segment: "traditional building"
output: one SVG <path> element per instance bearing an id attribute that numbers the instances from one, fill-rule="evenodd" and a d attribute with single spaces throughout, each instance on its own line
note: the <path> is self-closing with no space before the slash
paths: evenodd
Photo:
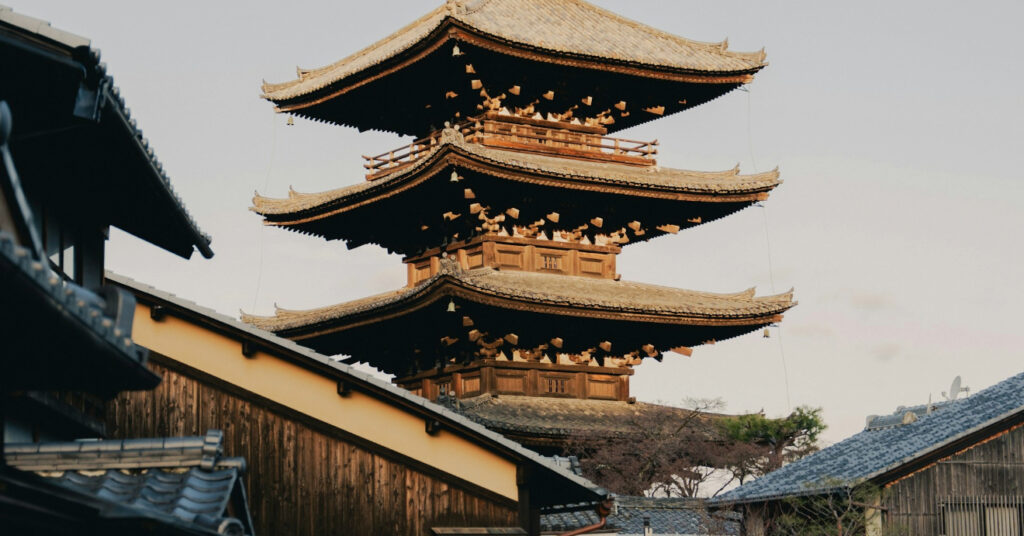
<path id="1" fill-rule="evenodd" d="M 409 145 L 366 159 L 364 183 L 315 194 L 291 192 L 286 200 L 255 196 L 253 209 L 270 225 L 343 242 L 350 248 L 372 243 L 402 255 L 409 271 L 405 288 L 364 299 L 305 311 L 278 309 L 273 317 L 243 316 L 245 321 L 327 354 L 345 354 L 396 376 L 395 383 L 429 399 L 503 396 L 520 420 L 531 414 L 535 396 L 556 407 L 561 399 L 614 403 L 609 415 L 630 413 L 629 375 L 646 357 L 661 360 L 667 350 L 689 355 L 692 347 L 741 335 L 779 321 L 794 304 L 791 293 L 756 298 L 752 289 L 731 294 L 712 294 L 620 280 L 615 261 L 623 247 L 718 219 L 764 199 L 780 183 L 778 171 L 745 175 L 736 170 L 701 172 L 664 168 L 657 164 L 658 142 L 609 137 L 610 133 L 702 104 L 749 82 L 764 65 L 764 53 L 734 53 L 723 43 L 699 43 L 661 32 L 578 0 L 452 0 L 385 39 L 326 68 L 299 71 L 298 80 L 263 86 L 264 96 L 283 112 L 320 121 L 416 136 Z"/>
<path id="2" fill-rule="evenodd" d="M 218 430 L 192 437 L 105 440 L 104 405 L 121 392 L 153 389 L 162 379 L 147 367 L 149 351 L 133 339 L 135 302 L 131 293 L 106 283 L 104 276 L 104 243 L 111 224 L 187 259 L 195 249 L 211 257 L 209 244 L 172 191 L 167 177 L 88 40 L 0 6 L 0 297 L 0 434 L 0 525 L 5 534 L 74 535 L 97 534 L 152 534 L 184 536 L 253 535 L 245 492 L 243 459 L 226 457 Z"/>
<path id="3" fill-rule="evenodd" d="M 779 515 L 793 512 L 835 530 L 837 522 L 847 522 L 847 531 L 859 525 L 868 535 L 907 534 L 918 536 L 941 536 L 1020 535 L 1024 525 L 1024 372 L 961 400 L 898 408 L 892 415 L 870 416 L 863 431 L 711 500 L 718 509 L 736 509 L 744 514 L 744 534 L 752 536 L 779 534 Z"/>
<path id="4" fill-rule="evenodd" d="M 107 424 L 113 437 L 195 434 L 210 428 L 223 429 L 226 450 L 245 456 L 249 463 L 249 496 L 256 534 L 385 534 L 419 536 L 443 534 L 539 534 L 542 514 L 565 511 L 592 510 L 608 493 L 544 457 L 437 404 L 431 403 L 398 387 L 284 339 L 124 277 L 108 274 L 108 280 L 136 297 L 135 338 L 152 352 L 148 368 L 163 379 L 155 390 L 120 394 L 106 409 Z"/>

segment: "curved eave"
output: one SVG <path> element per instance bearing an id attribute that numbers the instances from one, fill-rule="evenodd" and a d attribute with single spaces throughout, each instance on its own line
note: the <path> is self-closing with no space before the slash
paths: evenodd
<path id="1" fill-rule="evenodd" d="M 317 107 L 390 75 L 400 72 L 425 60 L 449 43 L 473 47 L 512 59 L 660 82 L 723 86 L 722 93 L 752 81 L 754 74 L 767 65 L 764 60 L 764 52 L 742 53 L 727 50 L 727 43 L 699 43 L 660 32 L 658 36 L 686 49 L 686 53 L 680 52 L 677 60 L 652 61 L 641 55 L 605 55 L 572 50 L 567 45 L 561 49 L 544 46 L 545 40 L 540 36 L 533 42 L 527 42 L 474 27 L 470 21 L 443 14 L 443 10 L 435 10 L 397 33 L 332 65 L 317 69 L 298 69 L 298 79 L 282 83 L 263 83 L 261 97 L 274 103 L 277 111 L 291 113 L 320 121 L 380 130 L 405 131 L 380 124 L 357 124 L 317 109 Z M 608 130 L 616 131 L 657 117 L 640 119 L 635 117 L 621 125 L 611 125 Z M 721 63 L 721 67 L 702 65 L 709 58 Z M 668 112 L 674 113 L 690 106 L 682 106 Z M 651 38 L 647 31 L 640 31 L 644 38 Z"/>
<path id="2" fill-rule="evenodd" d="M 454 298 L 501 309 L 572 318 L 587 318 L 641 323 L 692 326 L 751 326 L 756 327 L 780 321 L 782 313 L 797 304 L 792 299 L 792 291 L 774 296 L 754 297 L 753 290 L 725 295 L 691 292 L 692 297 L 735 302 L 736 308 L 700 311 L 696 308 L 671 310 L 657 305 L 641 304 L 631 306 L 579 301 L 556 295 L 547 298 L 515 295 L 507 290 L 476 284 L 456 275 L 442 273 L 413 288 L 330 307 L 305 311 L 290 311 L 279 309 L 274 317 L 243 315 L 242 320 L 255 326 L 297 340 L 347 330 L 409 314 L 442 300 Z M 591 280 L 595 285 L 604 283 L 600 280 Z M 650 286 L 653 292 L 660 287 Z M 547 276 L 562 278 L 573 276 Z"/>
<path id="3" fill-rule="evenodd" d="M 563 188 L 567 190 L 596 192 L 629 197 L 705 203 L 752 203 L 766 199 L 768 193 L 780 184 L 778 169 L 754 175 L 740 175 L 738 169 L 718 172 L 691 174 L 705 177 L 703 185 L 698 181 L 688 184 L 682 179 L 677 184 L 641 180 L 644 174 L 651 173 L 642 168 L 635 168 L 636 181 L 595 174 L 589 176 L 574 172 L 566 166 L 559 170 L 537 166 L 529 166 L 488 158 L 485 154 L 505 153 L 514 158 L 516 153 L 486 149 L 482 151 L 470 149 L 468 145 L 444 144 L 427 157 L 413 165 L 369 182 L 316 194 L 304 194 L 291 191 L 288 199 L 276 199 L 255 195 L 250 210 L 265 217 L 268 225 L 288 227 L 325 219 L 397 195 L 432 179 L 448 180 L 440 176 L 442 171 L 450 166 L 472 170 L 494 178 L 539 186 Z M 621 174 L 628 166 L 609 164 L 610 175 Z M 681 175 L 691 173 L 680 170 L 668 170 Z M 565 164 L 571 164 L 573 160 L 565 159 Z"/>

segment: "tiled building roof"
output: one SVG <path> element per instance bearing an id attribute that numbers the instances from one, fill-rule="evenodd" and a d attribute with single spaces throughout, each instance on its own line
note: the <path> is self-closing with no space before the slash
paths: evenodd
<path id="1" fill-rule="evenodd" d="M 20 470 L 33 472 L 63 487 L 132 509 L 140 516 L 162 521 L 169 519 L 206 533 L 233 535 L 252 534 L 252 525 L 241 479 L 245 468 L 244 458 L 223 458 L 222 435 L 220 431 L 209 431 L 205 437 L 199 437 L 7 444 L 4 453 L 8 464 Z"/>
<path id="2" fill-rule="evenodd" d="M 103 301 L 92 293 L 62 279 L 45 264 L 35 259 L 31 251 L 16 244 L 10 235 L 0 232 L 0 294 L 19 306 L 4 307 L 0 315 L 3 325 L 11 328 L 1 330 L 13 368 L 6 370 L 8 386 L 23 388 L 61 388 L 108 391 L 113 388 L 153 388 L 160 379 L 146 368 L 148 350 L 134 344 L 129 333 L 124 332 L 115 319 L 105 315 Z"/>
<path id="3" fill-rule="evenodd" d="M 293 311 L 279 308 L 273 317 L 243 315 L 242 320 L 263 329 L 275 332 L 329 322 L 343 322 L 347 318 L 419 298 L 451 286 L 457 286 L 470 292 L 520 302 L 531 309 L 545 306 L 578 308 L 580 317 L 600 312 L 615 314 L 632 314 L 676 320 L 683 325 L 691 320 L 699 322 L 704 320 L 772 322 L 771 318 L 794 306 L 792 292 L 772 296 L 754 297 L 754 289 L 732 294 L 715 294 L 633 282 L 529 272 L 503 271 L 486 268 L 463 270 L 453 262 L 443 262 L 447 268 L 416 286 L 323 308 L 304 311 Z"/>
<path id="4" fill-rule="evenodd" d="M 600 191 L 612 187 L 628 190 L 628 195 L 640 198 L 679 198 L 677 194 L 691 194 L 694 198 L 751 195 L 770 191 L 781 183 L 778 170 L 741 176 L 738 168 L 722 171 L 704 172 L 658 167 L 641 167 L 609 162 L 597 162 L 492 148 L 465 141 L 462 135 L 450 130 L 451 134 L 442 137 L 441 142 L 413 164 L 376 179 L 337 189 L 318 193 L 299 193 L 291 191 L 287 199 L 276 199 L 255 195 L 252 210 L 273 220 L 282 220 L 281 215 L 304 217 L 327 212 L 333 213 L 346 210 L 349 205 L 384 198 L 406 189 L 412 181 L 427 180 L 434 175 L 422 173 L 433 168 L 441 161 L 456 161 L 466 158 L 523 174 L 512 178 L 505 174 L 496 180 L 508 179 L 526 183 L 550 185 L 556 179 L 558 186 L 570 190 Z M 439 177 L 446 182 L 449 177 Z M 615 190 L 620 195 L 626 192 Z"/>
<path id="5" fill-rule="evenodd" d="M 333 64 L 317 69 L 299 69 L 297 80 L 277 84 L 263 83 L 264 98 L 274 101 L 287 100 L 309 94 L 386 62 L 416 46 L 446 23 L 455 23 L 510 45 L 543 53 L 702 73 L 751 73 L 764 67 L 764 52 L 744 53 L 728 50 L 728 43 L 702 43 L 666 33 L 620 16 L 580 0 L 485 0 L 455 1 L 451 0 L 386 38 Z"/>
<path id="6" fill-rule="evenodd" d="M 607 521 L 607 529 L 614 529 L 616 534 L 624 536 L 644 535 L 644 523 L 646 518 L 654 534 L 671 536 L 676 535 L 738 535 L 740 531 L 739 522 L 733 514 L 723 517 L 709 514 L 703 507 L 703 501 L 697 499 L 675 498 L 658 498 L 623 496 L 619 496 L 615 498 L 616 508 Z M 550 532 L 566 531 L 596 523 L 598 519 L 595 513 L 590 511 L 544 514 L 541 519 L 541 531 Z"/>
<path id="7" fill-rule="evenodd" d="M 547 437 L 567 438 L 576 435 L 598 432 L 604 434 L 628 434 L 636 431 L 644 416 L 661 412 L 667 417 L 677 418 L 681 421 L 694 417 L 692 410 L 642 402 L 629 403 L 625 401 L 505 395 L 496 396 L 486 395 L 459 400 L 455 406 L 456 410 L 473 420 L 490 428 L 504 433 L 518 432 Z M 708 413 L 702 413 L 702 423 L 719 415 Z"/>
<path id="8" fill-rule="evenodd" d="M 781 497 L 828 492 L 836 485 L 854 485 L 878 477 L 939 450 L 974 433 L 1024 412 L 1024 372 L 964 399 L 940 406 L 932 412 L 912 411 L 913 417 L 903 418 L 912 408 L 899 411 L 899 425 L 894 418 L 883 421 L 872 419 L 880 426 L 870 426 L 862 432 L 737 488 L 717 498 L 715 502 L 759 502 Z"/>
<path id="9" fill-rule="evenodd" d="M 10 7 L 0 5 L 0 52 L 17 51 L 16 63 L 31 54 L 35 63 L 58 63 L 62 60 L 72 62 L 81 73 L 82 80 L 57 89 L 64 81 L 34 79 L 27 63 L 22 65 L 22 80 L 3 80 L 4 94 L 17 116 L 26 116 L 29 107 L 51 113 L 58 109 L 60 120 L 82 126 L 82 119 L 92 120 L 103 133 L 104 166 L 99 173 L 110 193 L 105 197 L 121 203 L 116 210 L 105 210 L 103 217 L 112 219 L 109 223 L 186 258 L 197 248 L 204 257 L 212 257 L 211 238 L 200 229 L 173 188 L 168 176 L 136 121 L 101 58 L 99 50 L 92 47 L 89 39 L 52 27 L 48 22 L 14 12 Z M 42 106 L 31 100 L 60 90 L 73 98 L 71 103 L 63 101 Z M 14 127 L 24 138 L 29 121 L 20 121 Z M 83 135 L 83 145 L 98 137 L 96 132 Z M 46 158 L 52 160 L 61 158 L 47 146 Z M 92 96 L 80 102 L 74 98 L 77 91 L 79 98 L 92 91 Z M 76 172 L 87 173 L 90 167 L 78 165 Z M 72 148 L 66 139 L 62 151 L 68 153 Z M 24 153 L 22 153 L 21 165 L 28 168 Z M 46 125 L 53 130 L 62 130 L 60 125 Z M 39 87 L 48 84 L 45 91 Z"/>

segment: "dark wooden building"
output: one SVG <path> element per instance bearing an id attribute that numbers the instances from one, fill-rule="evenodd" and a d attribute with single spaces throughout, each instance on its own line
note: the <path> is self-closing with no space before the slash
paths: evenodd
<path id="1" fill-rule="evenodd" d="M 780 183 L 778 171 L 744 175 L 737 169 L 709 173 L 666 168 L 657 165 L 658 143 L 609 136 L 618 130 L 691 108 L 746 84 L 764 65 L 764 53 L 734 53 L 723 43 L 700 43 L 664 33 L 578 0 L 496 0 L 469 2 L 451 0 L 403 29 L 356 54 L 320 69 L 302 70 L 295 81 L 263 85 L 264 96 L 280 111 L 325 122 L 417 136 L 411 144 L 365 159 L 365 182 L 320 193 L 290 192 L 284 200 L 255 196 L 252 209 L 271 225 L 356 246 L 374 243 L 404 257 L 408 275 L 405 288 L 355 301 L 304 311 L 278 308 L 272 317 L 243 315 L 243 320 L 326 354 L 350 356 L 346 362 L 365 362 L 396 376 L 395 383 L 428 399 L 497 396 L 560 398 L 617 403 L 607 418 L 630 413 L 629 377 L 634 366 L 670 351 L 690 355 L 693 347 L 749 333 L 776 322 L 794 304 L 792 293 L 756 298 L 753 290 L 721 295 L 621 280 L 615 261 L 623 247 L 709 222 L 764 200 Z"/>
<path id="2" fill-rule="evenodd" d="M 893 415 L 869 417 L 865 430 L 858 434 L 727 493 L 715 500 L 722 508 L 735 507 L 744 512 L 746 535 L 773 535 L 774 518 L 801 497 L 833 496 L 850 498 L 852 489 L 866 486 L 874 496 L 869 505 L 854 499 L 852 506 L 864 511 L 868 535 L 901 534 L 920 536 L 1020 536 L 1024 531 L 1024 372 L 961 400 L 898 409 Z"/>
<path id="3" fill-rule="evenodd" d="M 111 224 L 187 259 L 195 248 L 210 257 L 209 239 L 199 231 L 184 209 L 89 41 L 0 6 L 0 298 L 0 503 L 0 530 L 5 534 L 61 535 L 144 534 L 175 536 L 253 535 L 245 493 L 245 460 L 226 456 L 219 431 L 203 430 L 191 437 L 104 440 L 104 403 L 121 392 L 152 389 L 162 378 L 147 367 L 149 350 L 133 341 L 135 302 L 131 293 L 104 282 L 104 243 Z"/>

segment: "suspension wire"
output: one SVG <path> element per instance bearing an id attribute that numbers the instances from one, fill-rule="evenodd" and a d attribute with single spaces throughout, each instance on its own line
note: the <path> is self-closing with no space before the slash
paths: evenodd
<path id="1" fill-rule="evenodd" d="M 774 295 L 776 291 L 772 253 L 767 212 L 767 208 L 763 204 L 758 203 L 762 213 L 767 255 L 767 261 L 771 291 Z M 787 409 L 792 412 L 792 408 L 788 369 L 783 341 L 781 324 L 775 326 L 778 336 L 779 343 L 778 345 L 784 380 Z M 754 173 L 758 172 L 758 168 L 753 150 L 751 89 L 744 86 L 747 97 L 747 119 L 748 147 Z"/>
<path id="2" fill-rule="evenodd" d="M 258 251 L 257 276 L 252 308 L 251 310 L 254 314 L 256 309 L 263 276 L 265 256 L 264 255 L 264 233 L 266 226 L 261 224 L 258 230 L 258 239 L 257 237 Z M 264 193 L 268 192 L 273 166 L 275 161 L 277 144 L 277 131 L 278 127 L 277 114 L 272 114 L 271 147 L 263 189 Z"/>

